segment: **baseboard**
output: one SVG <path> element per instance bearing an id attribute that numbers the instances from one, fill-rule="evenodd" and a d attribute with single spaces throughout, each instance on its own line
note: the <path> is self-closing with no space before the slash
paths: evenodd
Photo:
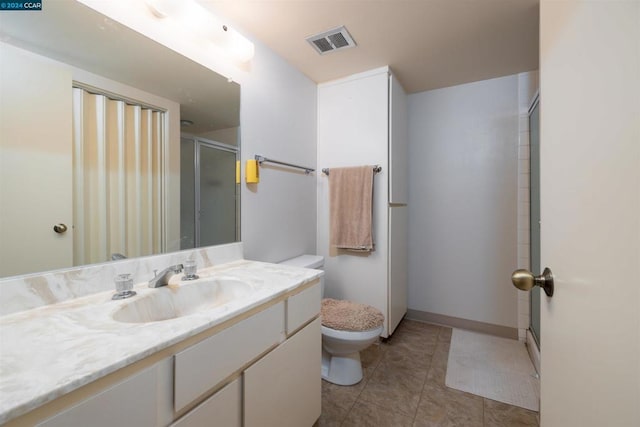
<path id="1" fill-rule="evenodd" d="M 516 340 L 518 339 L 518 329 L 516 328 L 465 319 L 417 310 L 408 309 L 405 317 L 408 319 L 463 329 Z"/>
<path id="2" fill-rule="evenodd" d="M 526 345 L 529 355 L 538 375 L 540 375 L 540 352 L 536 343 L 530 330 L 527 329 L 526 336 Z"/>

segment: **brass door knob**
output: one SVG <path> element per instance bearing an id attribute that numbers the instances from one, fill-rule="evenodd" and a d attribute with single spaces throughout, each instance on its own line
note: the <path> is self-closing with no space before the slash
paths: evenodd
<path id="1" fill-rule="evenodd" d="M 554 281 L 552 273 L 549 268 L 545 268 L 542 274 L 538 276 L 534 276 L 530 271 L 523 269 L 519 269 L 513 272 L 512 277 L 512 281 L 515 287 L 524 291 L 529 291 L 535 286 L 540 286 L 545 291 L 546 295 L 550 297 L 553 296 L 554 290 Z"/>
<path id="2" fill-rule="evenodd" d="M 67 227 L 65 224 L 61 223 L 60 223 L 53 226 L 53 229 L 56 233 L 61 234 L 65 233 L 67 231 Z"/>

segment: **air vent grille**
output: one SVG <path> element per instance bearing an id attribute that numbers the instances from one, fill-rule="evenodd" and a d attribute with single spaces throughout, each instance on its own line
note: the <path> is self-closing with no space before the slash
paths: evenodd
<path id="1" fill-rule="evenodd" d="M 307 38 L 306 40 L 310 43 L 319 54 L 323 54 L 334 51 L 357 46 L 356 43 L 347 30 L 346 27 L 342 26 Z"/>
<path id="2" fill-rule="evenodd" d="M 341 48 L 349 45 L 348 41 L 346 39 L 342 33 L 338 33 L 330 35 L 327 37 L 336 48 Z"/>
<path id="3" fill-rule="evenodd" d="M 312 41 L 313 43 L 320 52 L 323 53 L 334 49 L 329 41 L 325 38 L 321 38 Z"/>

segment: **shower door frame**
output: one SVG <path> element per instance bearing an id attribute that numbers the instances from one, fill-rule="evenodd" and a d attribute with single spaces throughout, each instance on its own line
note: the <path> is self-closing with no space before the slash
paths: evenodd
<path id="1" fill-rule="evenodd" d="M 537 90 L 528 108 L 529 136 L 529 202 L 530 206 L 529 213 L 529 227 L 530 233 L 529 244 L 530 252 L 529 250 L 530 270 L 535 274 L 540 274 L 540 248 L 541 244 L 540 239 L 540 184 L 539 180 L 540 174 L 540 136 L 539 132 L 540 126 L 540 94 Z M 529 321 L 529 330 L 538 349 L 540 349 L 540 337 L 541 333 L 540 324 L 540 302 L 541 296 L 539 287 L 535 287 L 530 291 L 529 306 L 530 310 Z M 534 151 L 531 136 L 531 116 L 536 108 L 538 108 L 538 135 L 536 152 Z M 538 160 L 536 165 L 537 171 L 538 183 L 534 179 L 534 166 L 533 157 L 537 154 Z M 534 187 L 534 183 L 537 189 L 537 214 L 534 215 Z M 534 325 L 534 314 L 537 310 L 538 325 Z M 538 222 L 537 226 L 534 226 L 536 218 Z M 537 241 L 537 248 L 533 245 Z M 537 299 L 537 304 L 533 301 Z"/>
<path id="2" fill-rule="evenodd" d="M 240 148 L 235 146 L 184 133 L 183 132 L 180 139 L 192 139 L 194 146 L 194 201 L 195 205 L 194 210 L 194 248 L 201 247 L 201 185 L 200 181 L 201 173 L 201 165 L 200 160 L 201 146 L 235 154 L 236 164 L 239 160 L 240 154 Z M 240 229 L 239 225 L 240 217 L 240 203 L 239 184 L 236 180 L 235 215 L 235 242 L 240 241 Z"/>

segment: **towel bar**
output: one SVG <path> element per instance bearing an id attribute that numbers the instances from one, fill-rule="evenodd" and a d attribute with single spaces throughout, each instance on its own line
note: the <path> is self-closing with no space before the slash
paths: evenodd
<path id="1" fill-rule="evenodd" d="M 373 168 L 374 173 L 379 173 L 382 171 L 382 167 L 378 165 L 375 165 Z M 329 175 L 330 169 L 328 168 L 323 168 L 322 171 L 325 175 Z"/>
<path id="2" fill-rule="evenodd" d="M 255 161 L 256 159 L 261 166 L 263 162 L 264 162 L 277 164 L 304 170 L 305 173 L 308 174 L 315 171 L 315 170 L 316 169 L 307 167 L 289 163 L 271 159 L 265 157 L 260 155 L 255 155 Z"/>

